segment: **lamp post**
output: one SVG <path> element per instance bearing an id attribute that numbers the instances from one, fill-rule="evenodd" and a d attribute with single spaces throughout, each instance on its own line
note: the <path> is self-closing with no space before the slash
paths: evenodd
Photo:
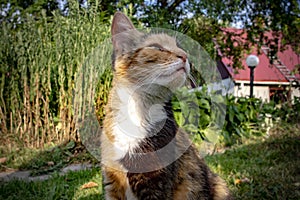
<path id="1" fill-rule="evenodd" d="M 254 70 L 259 63 L 259 58 L 255 55 L 249 55 L 246 59 L 246 63 L 250 69 L 250 98 L 254 97 L 253 96 L 253 88 L 254 74 Z"/>

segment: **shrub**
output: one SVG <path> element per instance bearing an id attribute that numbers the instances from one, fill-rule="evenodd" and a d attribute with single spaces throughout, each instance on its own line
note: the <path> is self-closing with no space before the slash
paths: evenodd
<path id="1" fill-rule="evenodd" d="M 239 142 L 241 138 L 259 135 L 263 134 L 266 130 L 262 125 L 264 122 L 264 118 L 261 114 L 264 112 L 262 108 L 263 104 L 261 100 L 253 98 L 251 99 L 242 97 L 238 98 L 230 95 L 225 97 L 219 94 L 208 93 L 205 87 L 201 90 L 190 92 L 186 90 L 180 91 L 176 98 L 173 101 L 173 106 L 175 119 L 178 124 L 187 131 L 191 133 L 196 138 L 203 140 L 208 140 L 213 137 L 217 137 L 219 142 L 221 142 L 225 145 L 231 145 Z"/>

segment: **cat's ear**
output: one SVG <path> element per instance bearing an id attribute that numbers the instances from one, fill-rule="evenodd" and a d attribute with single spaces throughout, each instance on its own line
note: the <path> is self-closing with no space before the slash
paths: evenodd
<path id="1" fill-rule="evenodd" d="M 131 51 L 133 47 L 134 48 L 136 43 L 138 39 L 141 34 L 140 32 L 136 30 L 133 24 L 127 16 L 120 12 L 116 12 L 113 18 L 111 30 L 113 46 L 114 48 L 114 53 L 116 56 L 125 52 Z"/>
<path id="2" fill-rule="evenodd" d="M 113 18 L 111 30 L 112 36 L 114 36 L 120 33 L 131 30 L 135 29 L 134 25 L 132 23 L 128 17 L 119 11 L 115 13 Z"/>

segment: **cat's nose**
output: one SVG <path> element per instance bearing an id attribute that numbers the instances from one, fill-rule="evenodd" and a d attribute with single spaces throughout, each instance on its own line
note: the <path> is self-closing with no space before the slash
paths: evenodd
<path id="1" fill-rule="evenodd" d="M 183 60 L 184 64 L 185 63 L 187 59 L 187 55 L 183 53 L 179 54 L 178 53 L 177 57 Z"/>

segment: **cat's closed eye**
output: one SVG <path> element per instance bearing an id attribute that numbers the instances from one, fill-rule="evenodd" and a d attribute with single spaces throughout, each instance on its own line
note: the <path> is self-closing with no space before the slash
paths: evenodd
<path id="1" fill-rule="evenodd" d="M 166 51 L 166 49 L 164 47 L 157 43 L 154 43 L 147 46 L 156 50 L 162 51 Z"/>

